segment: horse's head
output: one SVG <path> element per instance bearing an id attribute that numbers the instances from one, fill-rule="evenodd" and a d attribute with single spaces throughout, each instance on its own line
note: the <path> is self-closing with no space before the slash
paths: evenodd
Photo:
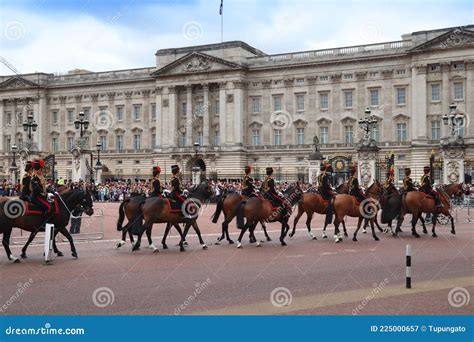
<path id="1" fill-rule="evenodd" d="M 213 194 L 213 190 L 211 185 L 210 184 L 207 180 L 205 180 L 201 182 L 201 183 L 190 190 L 190 197 L 196 198 L 200 200 L 206 200 L 210 199 Z"/>
<path id="2" fill-rule="evenodd" d="M 454 184 L 450 184 L 443 187 L 443 190 L 451 197 L 461 198 L 465 194 L 469 194 L 469 187 L 467 187 L 467 191 L 466 192 L 465 184 L 461 183 L 452 183 Z"/>
<path id="3" fill-rule="evenodd" d="M 343 182 L 345 183 L 341 183 L 336 189 L 336 192 L 339 194 L 343 194 L 348 193 L 348 187 L 347 183 Z"/>
<path id="4" fill-rule="evenodd" d="M 79 206 L 86 215 L 90 216 L 94 214 L 93 205 L 93 199 L 92 195 L 89 190 L 75 189 L 65 194 L 64 197 L 67 197 L 66 202 L 70 210 L 71 210 Z"/>
<path id="5" fill-rule="evenodd" d="M 303 191 L 300 187 L 298 183 L 289 186 L 283 193 L 285 198 L 291 205 L 295 205 L 302 197 Z"/>

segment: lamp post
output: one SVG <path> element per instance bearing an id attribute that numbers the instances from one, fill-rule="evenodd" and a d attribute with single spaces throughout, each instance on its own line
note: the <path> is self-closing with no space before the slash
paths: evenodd
<path id="1" fill-rule="evenodd" d="M 31 142 L 32 138 L 32 132 L 36 132 L 38 125 L 34 119 L 34 117 L 32 113 L 28 114 L 27 119 L 23 124 L 23 127 L 24 131 L 28 133 L 28 138 Z"/>
<path id="2" fill-rule="evenodd" d="M 96 178 L 99 184 L 100 182 L 101 184 L 101 176 L 100 172 L 102 168 L 102 164 L 100 160 L 100 152 L 102 148 L 102 144 L 100 142 L 96 144 L 97 156 L 97 161 L 95 166 L 94 167 L 96 171 Z"/>
<path id="3" fill-rule="evenodd" d="M 194 152 L 195 150 L 194 164 L 192 168 L 192 180 L 193 184 L 197 185 L 200 181 L 200 179 L 198 180 L 200 169 L 201 171 L 200 167 L 197 162 L 197 157 L 200 146 L 199 142 L 194 142 L 193 146 Z"/>
<path id="4" fill-rule="evenodd" d="M 16 186 L 17 180 L 17 172 L 18 168 L 16 164 L 16 154 L 18 150 L 18 148 L 16 145 L 12 145 L 11 147 L 11 151 L 13 156 L 12 162 L 10 166 L 10 170 L 12 173 L 12 183 L 13 187 Z"/>
<path id="5" fill-rule="evenodd" d="M 74 124 L 76 129 L 80 129 L 80 137 L 82 138 L 85 132 L 86 131 L 87 131 L 89 124 L 89 122 L 85 116 L 84 112 L 81 111 L 79 114 L 78 118 L 74 121 Z"/>
<path id="6" fill-rule="evenodd" d="M 443 118 L 443 123 L 444 125 L 449 127 L 450 129 L 450 134 L 451 138 L 457 139 L 462 138 L 460 133 L 460 129 L 464 126 L 465 115 L 461 111 L 457 109 L 457 106 L 453 103 L 449 106 L 450 110 L 450 114 L 444 114 L 442 120 Z"/>
<path id="7" fill-rule="evenodd" d="M 365 114 L 363 118 L 359 119 L 358 123 L 361 129 L 363 130 L 364 134 L 364 139 L 363 137 L 364 142 L 369 143 L 372 139 L 372 131 L 376 124 L 377 124 L 377 120 L 374 115 L 371 115 L 371 111 L 367 107 L 364 113 Z"/>

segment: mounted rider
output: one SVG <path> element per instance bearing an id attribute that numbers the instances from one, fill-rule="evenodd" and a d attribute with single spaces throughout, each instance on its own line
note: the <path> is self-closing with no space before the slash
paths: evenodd
<path id="1" fill-rule="evenodd" d="M 181 178 L 181 174 L 180 169 L 178 165 L 172 165 L 171 168 L 172 175 L 170 181 L 170 198 L 179 203 L 182 204 L 187 200 L 183 197 L 183 190 Z"/>
<path id="2" fill-rule="evenodd" d="M 282 208 L 281 215 L 284 216 L 291 216 L 291 208 L 288 204 L 283 198 L 279 196 L 275 188 L 275 182 L 272 177 L 273 171 L 273 167 L 266 167 L 266 177 L 263 183 L 261 188 L 264 194 L 264 197 L 271 201 L 271 202 L 274 207 L 278 207 Z"/>
<path id="3" fill-rule="evenodd" d="M 357 175 L 357 167 L 356 165 L 352 165 L 350 169 L 350 177 L 348 181 L 348 184 L 349 194 L 355 197 L 358 202 L 361 202 L 368 198 L 367 197 L 362 191 L 360 188 Z"/>
<path id="4" fill-rule="evenodd" d="M 160 180 L 160 176 L 161 170 L 160 166 L 155 166 L 152 171 L 153 175 L 153 177 L 151 181 L 151 188 L 150 197 L 162 197 L 163 187 Z"/>
<path id="5" fill-rule="evenodd" d="M 436 208 L 441 208 L 444 206 L 443 205 L 440 200 L 440 196 L 438 192 L 434 190 L 432 186 L 433 184 L 430 176 L 430 172 L 431 170 L 429 166 L 425 166 L 423 170 L 424 174 L 421 179 L 420 182 L 421 185 L 419 191 L 420 191 L 434 198 Z"/>
<path id="6" fill-rule="evenodd" d="M 243 181 L 242 189 L 241 194 L 247 197 L 256 197 L 255 191 L 254 180 L 250 176 L 251 170 L 252 172 L 251 166 L 246 166 L 244 170 L 245 173 Z"/>
<path id="7" fill-rule="evenodd" d="M 31 196 L 31 202 L 37 206 L 42 211 L 43 215 L 47 215 L 51 210 L 51 206 L 47 199 L 46 185 L 46 180 L 43 174 L 44 162 L 43 160 L 35 160 L 33 168 L 34 170 L 31 180 L 30 186 Z"/>
<path id="8" fill-rule="evenodd" d="M 27 161 L 27 162 L 24 169 L 25 173 L 21 181 L 20 194 L 19 198 L 24 201 L 31 201 L 30 195 L 31 195 L 30 185 L 31 183 L 31 179 L 33 174 L 33 170 L 34 162 L 32 161 Z"/>
<path id="9" fill-rule="evenodd" d="M 386 191 L 390 194 L 397 191 L 397 189 L 394 184 L 394 171 L 395 170 L 391 169 L 387 172 L 387 178 L 384 184 L 384 187 Z"/>
<path id="10" fill-rule="evenodd" d="M 332 192 L 331 183 L 331 178 L 328 172 L 330 172 L 332 168 L 331 164 L 327 163 L 326 163 L 321 167 L 320 171 L 321 170 L 320 174 L 318 177 L 319 187 L 318 189 L 324 200 L 329 200 L 335 196 L 336 194 Z"/>
<path id="11" fill-rule="evenodd" d="M 405 176 L 403 180 L 403 189 L 405 193 L 407 193 L 411 191 L 416 191 L 415 187 L 414 186 L 412 178 L 410 178 L 411 173 L 411 169 L 407 167 L 404 171 L 405 172 Z"/>

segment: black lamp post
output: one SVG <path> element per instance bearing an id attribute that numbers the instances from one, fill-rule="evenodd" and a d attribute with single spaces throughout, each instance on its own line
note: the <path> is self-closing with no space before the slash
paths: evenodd
<path id="1" fill-rule="evenodd" d="M 23 128 L 25 132 L 28 132 L 28 139 L 31 140 L 32 140 L 32 132 L 36 132 L 38 125 L 35 121 L 34 118 L 33 114 L 28 114 L 27 119 L 23 124 Z"/>
<path id="2" fill-rule="evenodd" d="M 371 141 L 371 138 L 372 130 L 375 126 L 377 124 L 377 120 L 374 115 L 371 115 L 371 112 L 369 108 L 367 108 L 364 113 L 365 113 L 365 116 L 358 121 L 359 125 L 364 132 L 364 140 L 367 142 Z"/>
<path id="3" fill-rule="evenodd" d="M 451 137 L 458 137 L 460 136 L 459 132 L 460 131 L 456 132 L 459 128 L 463 127 L 464 123 L 465 115 L 458 110 L 456 105 L 453 103 L 449 106 L 450 110 L 450 114 L 444 114 L 443 117 L 443 124 L 450 127 L 450 133 Z"/>
<path id="4" fill-rule="evenodd" d="M 12 145 L 11 148 L 12 155 L 13 157 L 12 162 L 10 166 L 10 171 L 11 171 L 13 175 L 12 178 L 12 182 L 13 186 L 15 186 L 17 181 L 17 172 L 18 168 L 16 164 L 16 154 L 18 150 L 18 148 L 16 145 Z"/>
<path id="5" fill-rule="evenodd" d="M 75 127 L 76 129 L 80 129 L 80 137 L 82 138 L 85 132 L 88 128 L 89 126 L 89 122 L 85 116 L 84 112 L 80 112 L 79 115 L 79 116 L 74 122 Z"/>
<path id="6" fill-rule="evenodd" d="M 97 156 L 97 161 L 95 167 L 94 167 L 96 171 L 96 178 L 100 184 L 99 174 L 99 172 L 102 168 L 102 165 L 100 159 L 100 152 L 102 148 L 102 144 L 100 142 L 96 144 Z"/>
<path id="7" fill-rule="evenodd" d="M 197 174 L 201 169 L 199 165 L 198 164 L 197 156 L 200 146 L 199 142 L 194 142 L 193 147 L 193 148 L 195 152 L 195 158 L 194 165 L 192 168 L 192 170 L 193 174 Z M 195 180 L 197 179 L 193 179 L 193 183 Z M 200 179 L 199 180 L 200 182 Z"/>

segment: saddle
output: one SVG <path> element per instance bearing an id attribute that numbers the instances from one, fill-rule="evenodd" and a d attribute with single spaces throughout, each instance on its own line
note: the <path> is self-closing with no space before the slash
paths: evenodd
<path id="1" fill-rule="evenodd" d="M 26 201 L 23 201 L 23 202 L 25 206 L 25 211 L 24 215 L 27 216 L 43 216 L 43 212 L 41 211 L 39 207 L 30 202 Z M 53 203 L 49 203 L 51 204 L 51 210 L 46 214 L 53 214 L 58 215 L 59 213 L 59 208 L 57 200 L 57 198 L 55 195 Z"/>
<path id="2" fill-rule="evenodd" d="M 170 212 L 181 212 L 182 208 L 182 203 L 179 202 L 171 198 L 166 198 L 168 204 L 168 208 Z"/>
<path id="3" fill-rule="evenodd" d="M 351 196 L 351 197 L 355 205 L 356 204 L 358 207 L 361 203 L 361 202 L 357 200 L 356 196 L 352 195 Z"/>
<path id="4" fill-rule="evenodd" d="M 322 194 L 320 193 L 316 194 L 321 198 L 322 202 L 326 205 L 328 205 L 330 201 L 330 198 L 329 200 L 325 200 Z"/>

